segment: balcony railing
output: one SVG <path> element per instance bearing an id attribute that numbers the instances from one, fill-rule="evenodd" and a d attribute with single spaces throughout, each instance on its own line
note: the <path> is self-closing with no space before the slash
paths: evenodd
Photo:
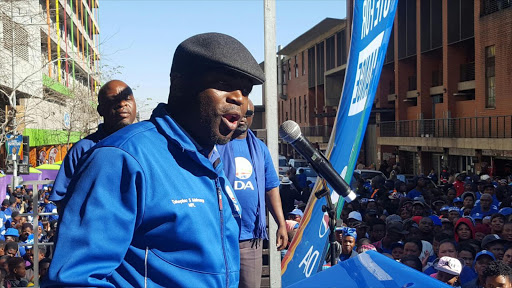
<path id="1" fill-rule="evenodd" d="M 445 119 L 403 120 L 405 121 L 383 122 L 380 123 L 380 137 L 425 137 L 448 138 L 512 138 L 512 115 L 505 116 L 495 116 Z"/>
<path id="2" fill-rule="evenodd" d="M 330 137 L 333 127 L 331 126 L 310 126 L 308 127 L 301 127 L 302 134 L 307 137 L 315 136 L 320 137 Z"/>

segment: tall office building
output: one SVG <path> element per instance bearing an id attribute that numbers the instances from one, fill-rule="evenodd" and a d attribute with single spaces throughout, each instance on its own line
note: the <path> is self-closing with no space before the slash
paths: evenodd
<path id="1" fill-rule="evenodd" d="M 98 0 L 5 0 L 0 2 L 0 105 L 3 111 L 0 115 L 0 122 L 7 123 L 6 130 L 11 131 L 15 128 L 19 134 L 30 137 L 30 163 L 34 166 L 61 160 L 67 151 L 67 144 L 75 142 L 84 136 L 91 133 L 98 125 L 99 118 L 95 110 L 97 103 L 97 91 L 99 87 L 100 68 Z M 16 105 L 16 117 L 12 117 L 11 105 Z M 14 86 L 16 96 L 12 97 Z"/>

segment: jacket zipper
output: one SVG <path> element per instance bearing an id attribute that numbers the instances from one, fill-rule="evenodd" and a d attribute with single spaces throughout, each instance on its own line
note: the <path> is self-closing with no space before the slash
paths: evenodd
<path id="1" fill-rule="evenodd" d="M 217 194 L 219 202 L 219 206 L 221 233 L 221 238 L 223 254 L 225 264 L 226 274 L 226 287 L 229 287 L 229 274 L 228 263 L 226 255 L 225 243 L 224 234 L 224 226 L 223 211 L 222 194 L 222 190 L 220 187 L 219 180 L 217 177 L 215 181 L 216 186 Z"/>
<path id="2" fill-rule="evenodd" d="M 148 272 L 147 274 L 148 266 L 147 267 L 148 258 L 148 253 L 149 248 L 147 247 L 146 246 L 145 257 L 144 265 L 145 267 L 145 274 L 144 283 L 144 287 L 147 288 L 147 282 L 148 274 L 147 276 Z"/>

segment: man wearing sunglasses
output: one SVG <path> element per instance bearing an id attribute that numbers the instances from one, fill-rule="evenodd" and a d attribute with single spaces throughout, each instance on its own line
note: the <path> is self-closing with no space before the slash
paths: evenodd
<path id="1" fill-rule="evenodd" d="M 276 246 L 278 250 L 283 250 L 288 242 L 285 219 L 283 214 L 279 189 L 280 182 L 272 162 L 268 149 L 265 144 L 254 135 L 249 129 L 252 123 L 254 112 L 254 104 L 249 100 L 247 112 L 240 120 L 230 142 L 225 145 L 218 145 L 217 148 L 220 153 L 226 175 L 234 189 L 243 211 L 242 223 L 239 246 L 240 250 L 240 287 L 260 287 L 262 268 L 262 239 L 269 239 L 266 230 L 266 209 L 265 202 L 269 203 L 269 209 L 278 225 Z"/>

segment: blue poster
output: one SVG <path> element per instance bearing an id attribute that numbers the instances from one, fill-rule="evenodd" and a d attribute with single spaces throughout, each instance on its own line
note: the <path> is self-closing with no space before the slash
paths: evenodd
<path id="1" fill-rule="evenodd" d="M 352 35 L 344 86 L 333 132 L 330 139 L 326 155 L 334 167 L 348 183 L 350 183 L 367 125 L 378 84 L 394 20 L 398 0 L 362 0 L 354 2 Z M 321 180 L 317 181 L 307 205 L 299 230 L 293 240 L 281 264 L 282 286 L 286 287 L 311 276 L 320 271 L 323 264 L 327 250 L 329 234 L 328 217 L 326 213 L 322 212 L 322 205 L 326 204 L 325 198 L 316 199 L 313 193 L 324 188 Z M 333 203 L 337 203 L 339 198 L 334 191 L 331 195 Z M 338 208 L 342 207 L 344 201 L 339 201 Z"/>
<path id="2" fill-rule="evenodd" d="M 7 139 L 6 143 L 7 147 L 8 158 L 12 160 L 12 155 L 15 154 L 20 156 L 22 155 L 21 150 L 22 152 L 23 136 L 21 135 L 17 135 L 17 136 L 10 134 L 5 135 Z"/>

